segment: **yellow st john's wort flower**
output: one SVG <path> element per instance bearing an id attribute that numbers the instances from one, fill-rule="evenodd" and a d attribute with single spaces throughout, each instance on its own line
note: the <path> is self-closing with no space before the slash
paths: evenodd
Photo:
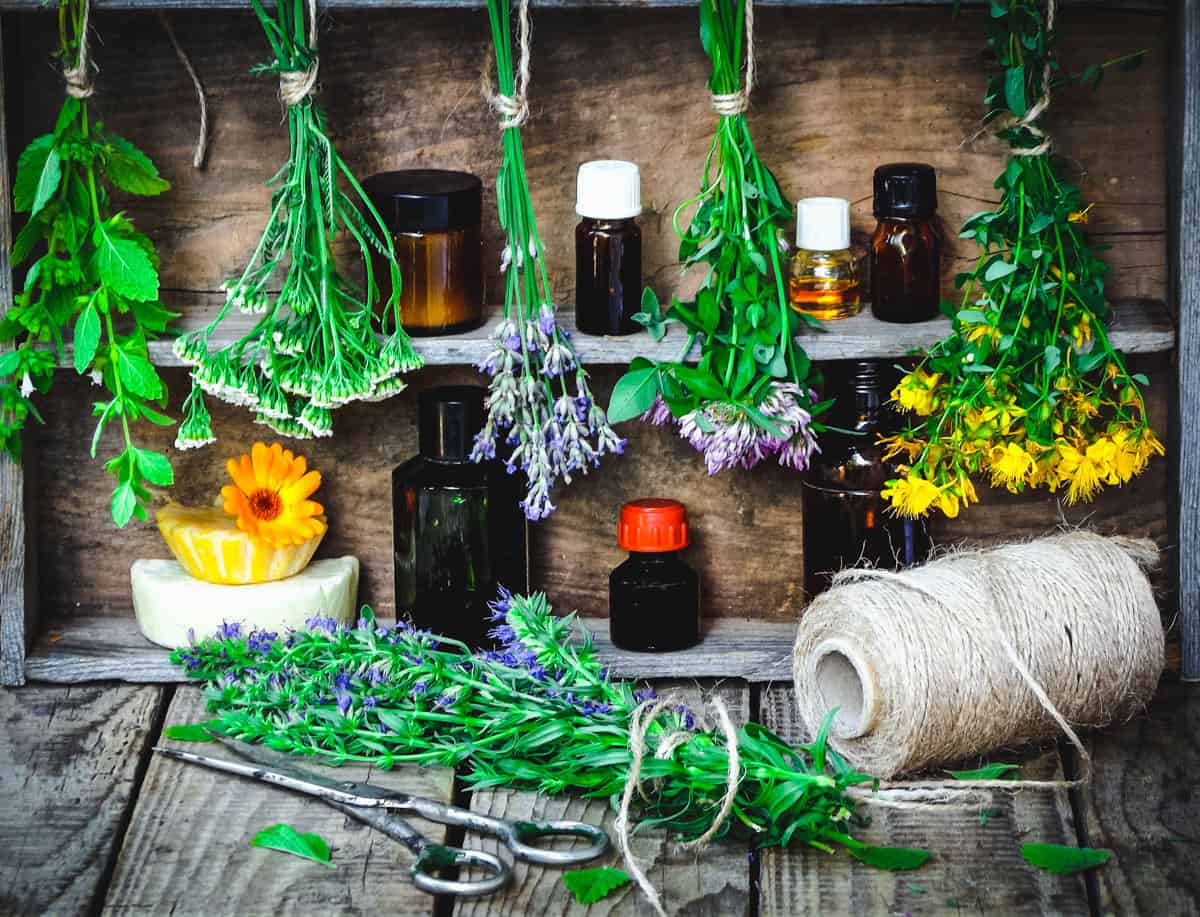
<path id="1" fill-rule="evenodd" d="M 326 524 L 320 517 L 324 511 L 321 505 L 309 499 L 321 483 L 320 472 L 307 470 L 306 459 L 284 449 L 277 443 L 269 447 L 262 443 L 254 443 L 251 454 L 228 460 L 226 467 L 235 484 L 223 487 L 221 492 L 226 512 L 236 517 L 238 527 L 243 531 L 275 547 L 303 544 L 312 538 L 325 532 Z"/>
<path id="2" fill-rule="evenodd" d="M 1029 482 L 1036 468 L 1035 458 L 1016 443 L 1010 442 L 1003 445 L 994 446 L 988 457 L 993 486 L 1003 486 L 1013 493 L 1020 492 Z"/>
<path id="3" fill-rule="evenodd" d="M 936 397 L 934 391 L 941 374 L 928 372 L 918 369 L 905 375 L 891 393 L 891 397 L 905 409 L 926 417 L 932 414 L 936 406 Z"/>
<path id="4" fill-rule="evenodd" d="M 1057 445 L 1059 459 L 1056 470 L 1059 481 L 1064 483 L 1069 479 L 1068 501 L 1072 503 L 1091 500 L 1100 489 L 1103 483 L 1119 483 L 1116 467 L 1117 445 L 1106 437 L 1090 444 L 1083 450 L 1065 440 Z"/>
<path id="5" fill-rule="evenodd" d="M 1127 482 L 1144 470 L 1151 456 L 1165 454 L 1164 447 L 1152 431 L 1147 428 L 1140 431 L 1135 431 L 1122 428 L 1112 434 L 1112 439 L 1116 447 L 1114 462 L 1115 473 L 1121 482 Z"/>
<path id="6" fill-rule="evenodd" d="M 1082 211 L 1075 211 L 1068 214 L 1068 221 L 1072 223 L 1081 224 L 1087 224 L 1089 221 L 1089 212 L 1095 204 L 1088 204 Z"/>
<path id="7" fill-rule="evenodd" d="M 910 471 L 907 476 L 889 481 L 880 494 L 889 501 L 894 512 L 899 515 L 914 518 L 924 515 L 940 497 L 940 489 L 933 483 L 915 475 Z"/>

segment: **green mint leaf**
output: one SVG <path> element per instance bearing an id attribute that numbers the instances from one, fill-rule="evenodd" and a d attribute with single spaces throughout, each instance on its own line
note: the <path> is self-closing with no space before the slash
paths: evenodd
<path id="1" fill-rule="evenodd" d="M 1020 765 L 1007 763 L 994 763 L 979 768 L 968 770 L 947 770 L 947 773 L 955 779 L 964 781 L 979 780 L 1014 779 L 1019 775 Z"/>
<path id="2" fill-rule="evenodd" d="M 136 454 L 137 466 L 143 478 L 151 484 L 159 486 L 171 486 L 174 482 L 173 472 L 169 460 L 162 454 L 147 450 L 137 449 Z"/>
<path id="3" fill-rule="evenodd" d="M 117 486 L 113 493 L 111 501 L 111 511 L 113 520 L 119 528 L 123 528 L 131 520 L 138 505 L 137 498 L 130 481 L 124 481 Z"/>
<path id="4" fill-rule="evenodd" d="M 80 110 L 79 100 L 72 97 L 67 97 L 64 102 L 61 108 L 55 124 L 54 135 L 56 139 L 62 136 L 66 131 L 71 126 L 78 115 Z"/>
<path id="5" fill-rule="evenodd" d="M 562 876 L 563 883 L 579 903 L 589 905 L 609 896 L 617 889 L 629 883 L 631 878 L 622 870 L 609 867 L 600 867 L 566 872 Z"/>
<path id="6" fill-rule="evenodd" d="M 1027 111 L 1025 83 L 1025 70 L 1023 65 L 1007 69 L 1005 77 L 1005 99 L 1009 109 L 1018 118 L 1022 117 Z"/>
<path id="7" fill-rule="evenodd" d="M 83 374 L 88 368 L 94 358 L 100 340 L 101 326 L 100 317 L 94 305 L 90 304 L 80 313 L 75 326 L 74 337 L 74 366 L 78 374 Z"/>
<path id="8" fill-rule="evenodd" d="M 156 399 L 162 396 L 163 386 L 152 364 L 142 355 L 130 352 L 124 348 L 117 348 L 116 353 L 116 369 L 122 383 L 131 393 L 147 399 Z"/>
<path id="9" fill-rule="evenodd" d="M 301 834 L 288 824 L 280 823 L 258 833 L 249 843 L 254 846 L 285 852 L 333 868 L 337 868 L 331 861 L 330 850 L 327 843 L 317 834 Z"/>
<path id="10" fill-rule="evenodd" d="M 848 852 L 857 859 L 875 868 L 891 871 L 905 871 L 920 868 L 931 858 L 930 851 L 912 848 L 888 847 L 854 844 L 847 847 Z"/>
<path id="11" fill-rule="evenodd" d="M 16 212 L 31 211 L 38 196 L 47 162 L 53 149 L 54 139 L 53 135 L 47 134 L 34 139 L 21 154 L 18 160 L 17 169 L 13 185 L 13 205 Z"/>
<path id="12" fill-rule="evenodd" d="M 157 195 L 169 189 L 170 185 L 166 180 L 162 179 L 152 161 L 129 141 L 117 135 L 110 134 L 106 136 L 107 146 L 105 156 L 106 174 L 111 183 L 122 190 L 135 195 L 148 196 Z"/>
<path id="13" fill-rule="evenodd" d="M 132 239 L 113 237 L 100 228 L 95 235 L 96 251 L 94 257 L 94 266 L 101 280 L 122 296 L 134 300 L 155 300 L 158 296 L 159 285 L 157 272 L 144 248 Z"/>
<path id="14" fill-rule="evenodd" d="M 627 372 L 618 381 L 614 387 L 607 412 L 610 423 L 619 423 L 639 416 L 651 407 L 659 390 L 659 370 L 654 366 Z"/>
<path id="15" fill-rule="evenodd" d="M 218 719 L 202 723 L 178 724 L 168 726 L 163 729 L 162 737 L 170 740 L 189 742 L 215 742 L 212 732 L 219 724 Z"/>
<path id="16" fill-rule="evenodd" d="M 46 159 L 35 190 L 35 195 L 31 209 L 31 216 L 36 216 L 49 202 L 58 189 L 62 176 L 61 158 L 56 150 L 52 148 Z"/>
<path id="17" fill-rule="evenodd" d="M 1101 866 L 1107 863 L 1111 857 L 1110 851 L 1090 848 L 1083 848 L 1054 844 L 1026 844 L 1021 847 L 1021 857 L 1035 867 L 1044 871 L 1061 875 L 1071 874 Z"/>

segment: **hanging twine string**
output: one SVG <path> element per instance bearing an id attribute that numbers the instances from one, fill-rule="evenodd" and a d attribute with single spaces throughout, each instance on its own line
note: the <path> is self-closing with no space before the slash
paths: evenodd
<path id="1" fill-rule="evenodd" d="M 62 71 L 68 95 L 78 100 L 85 100 L 95 94 L 89 52 L 90 0 L 85 0 L 79 40 L 78 52 L 74 66 L 64 67 Z"/>
<path id="2" fill-rule="evenodd" d="M 160 10 L 157 15 L 161 25 L 180 62 L 191 79 L 197 96 L 199 111 L 199 130 L 193 158 L 193 166 L 197 169 L 203 168 L 206 156 L 208 139 L 208 113 L 206 95 L 203 85 L 189 57 L 177 39 L 168 17 Z"/>
<path id="3" fill-rule="evenodd" d="M 641 780 L 642 765 L 647 751 L 647 738 L 650 728 L 660 715 L 677 706 L 681 700 L 676 694 L 648 700 L 635 708 L 630 721 L 630 745 L 631 761 L 614 826 L 622 859 L 631 877 L 658 915 L 668 917 L 658 894 L 632 852 L 630 823 L 633 798 L 635 792 L 648 802 Z M 728 760 L 726 790 L 712 825 L 702 835 L 681 846 L 687 850 L 699 848 L 710 842 L 731 815 L 740 779 L 740 764 L 736 729 L 725 705 L 718 696 L 709 699 L 725 737 Z M 669 760 L 674 753 L 694 737 L 692 731 L 676 730 L 661 737 L 653 757 L 658 760 Z"/>
<path id="4" fill-rule="evenodd" d="M 521 127 L 528 119 L 530 113 L 527 96 L 527 91 L 530 75 L 530 60 L 531 28 L 529 12 L 529 0 L 520 0 L 518 11 L 518 60 L 512 96 L 506 95 L 496 90 L 492 82 L 491 73 L 494 56 L 491 48 L 485 50 L 481 72 L 481 89 L 483 96 L 491 108 L 501 116 L 499 126 L 501 130 Z"/>
<path id="5" fill-rule="evenodd" d="M 745 22 L 746 57 L 744 86 L 734 93 L 720 94 L 716 93 L 710 94 L 710 101 L 713 111 L 720 116 L 729 117 L 744 113 L 750 107 L 750 97 L 754 87 L 756 77 L 753 0 L 744 0 Z"/>
<path id="6" fill-rule="evenodd" d="M 834 577 L 833 587 L 809 605 L 799 627 L 794 658 L 794 680 L 801 717 L 810 728 L 838 707 L 830 732 L 830 744 L 859 770 L 883 778 L 963 760 L 1003 748 L 1064 734 L 1079 753 L 1082 773 L 1078 781 L 971 781 L 970 789 L 1065 788 L 1087 779 L 1089 758 L 1076 725 L 1097 726 L 1124 719 L 1141 709 L 1153 694 L 1164 665 L 1164 638 L 1159 612 L 1145 573 L 1158 557 L 1154 542 L 1075 531 L 1020 544 L 953 554 L 907 572 L 847 569 Z M 886 787 L 895 790 L 938 790 L 937 782 Z"/>
<path id="7" fill-rule="evenodd" d="M 319 62 L 317 55 L 317 0 L 308 0 L 307 6 L 309 18 L 307 40 L 308 48 L 312 55 L 312 61 L 307 69 L 279 73 L 279 92 L 281 100 L 285 106 L 290 107 L 300 104 L 313 93 L 318 78 Z"/>

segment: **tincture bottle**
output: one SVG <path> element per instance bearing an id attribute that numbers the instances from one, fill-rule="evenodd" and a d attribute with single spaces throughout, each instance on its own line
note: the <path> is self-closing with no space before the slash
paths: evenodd
<path id="1" fill-rule="evenodd" d="M 883 460 L 883 450 L 876 438 L 895 432 L 902 423 L 886 399 L 897 374 L 882 361 L 858 361 L 826 367 L 826 375 L 830 384 L 826 394 L 836 399 L 830 414 L 821 419 L 831 428 L 822 434 L 820 458 L 804 479 L 803 511 L 805 586 L 809 599 L 829 587 L 833 572 L 865 562 L 890 570 L 924 561 L 930 544 L 922 521 L 900 518 L 891 514 L 881 492 L 887 480 L 898 474 L 894 464 Z"/>
<path id="2" fill-rule="evenodd" d="M 694 645 L 700 641 L 700 587 L 698 574 L 682 560 L 680 553 L 688 544 L 688 526 L 685 506 L 676 500 L 651 498 L 632 501 L 621 506 L 617 542 L 621 548 L 630 552 L 628 559 L 611 572 L 609 584 L 610 637 L 615 646 L 628 650 L 646 652 L 678 651 Z"/>
<path id="3" fill-rule="evenodd" d="M 579 331 L 591 335 L 628 335 L 640 329 L 631 316 L 639 312 L 642 292 L 641 259 L 641 231 L 636 219 L 641 211 L 639 167 L 634 163 L 614 160 L 584 162 L 578 171 L 576 212 L 583 218 L 576 228 L 576 325 Z"/>
<path id="4" fill-rule="evenodd" d="M 878 167 L 874 172 L 873 207 L 878 223 L 872 238 L 870 255 L 872 311 L 875 317 L 885 322 L 910 323 L 925 321 L 938 316 L 940 304 L 940 266 L 941 236 L 936 221 L 937 198 L 935 173 L 932 166 L 919 163 L 897 163 Z"/>
<path id="5" fill-rule="evenodd" d="M 491 646 L 488 602 L 496 597 L 498 584 L 517 592 L 527 589 L 526 526 L 511 479 L 496 462 L 474 463 L 469 458 L 475 436 L 485 421 L 484 388 L 466 385 L 437 387 L 422 392 L 418 402 L 419 454 L 392 473 L 396 616 L 477 647 Z"/>
<path id="6" fill-rule="evenodd" d="M 821 320 L 831 320 L 845 318 L 858 314 L 861 309 L 861 285 L 856 262 L 850 247 L 849 202 L 841 198 L 815 197 L 801 200 L 797 203 L 797 252 L 792 256 L 788 290 L 789 300 L 793 309 Z"/>

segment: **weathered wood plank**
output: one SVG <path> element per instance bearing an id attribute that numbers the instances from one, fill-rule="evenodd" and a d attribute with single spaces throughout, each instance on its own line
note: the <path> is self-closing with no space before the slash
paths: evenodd
<path id="1" fill-rule="evenodd" d="M 784 917 L 911 913 L 1023 915 L 1052 914 L 1086 915 L 1089 911 L 1085 885 L 1081 877 L 1056 877 L 1031 868 L 1020 858 L 1019 849 L 1026 842 L 1077 843 L 1068 793 L 979 791 L 966 785 L 946 802 L 904 807 L 865 803 L 861 810 L 871 816 L 871 824 L 855 834 L 870 843 L 925 848 L 934 856 L 920 871 L 892 873 L 871 869 L 841 853 L 833 856 L 806 847 L 770 848 L 763 852 L 761 910 L 764 917 Z M 790 687 L 772 686 L 762 692 L 760 720 L 791 743 L 808 738 L 796 712 L 794 695 Z M 1051 750 L 1025 763 L 1022 775 L 1036 780 L 1061 777 L 1060 758 Z"/>
<path id="2" fill-rule="evenodd" d="M 1100 892 L 1101 914 L 1190 917 L 1200 914 L 1200 875 L 1195 866 L 1200 846 L 1200 795 L 1196 791 L 1200 766 L 1200 686 L 1176 682 L 1168 676 L 1146 712 L 1128 723 L 1091 735 L 1092 773 L 1091 783 L 1079 791 L 1085 803 L 1087 844 L 1112 850 L 1114 858 L 1094 875 Z"/>
<path id="3" fill-rule="evenodd" d="M 431 915 L 434 899 L 410 886 L 405 867 L 412 860 L 407 850 L 385 836 L 311 798 L 155 755 L 150 763 L 104 905 L 105 915 L 196 915 L 200 917 L 353 913 Z M 340 779 L 365 780 L 396 790 L 449 801 L 452 790 L 452 772 L 442 768 L 399 768 L 387 773 L 364 767 L 343 767 L 335 772 Z M 317 832 L 330 844 L 336 869 L 248 845 L 256 833 L 281 821 L 302 832 Z M 166 717 L 167 724 L 200 721 L 205 715 L 199 688 L 179 688 Z M 415 822 L 431 838 L 443 839 L 441 827 Z"/>
<path id="4" fill-rule="evenodd" d="M 120 829 L 137 795 L 137 776 L 161 712 L 165 688 L 110 686 L 32 687 L 0 693 L 0 913 L 15 915 L 88 913 L 97 905 L 120 842 Z"/>
<path id="5" fill-rule="evenodd" d="M 730 839 L 713 844 L 697 852 L 680 852 L 660 830 L 635 834 L 632 843 L 634 854 L 659 893 L 667 913 L 706 917 L 733 917 L 750 914 L 750 871 L 747 845 Z M 455 917 L 499 917 L 503 915 L 549 917 L 553 915 L 651 915 L 654 911 L 632 884 L 588 908 L 576 903 L 561 881 L 561 871 L 518 864 L 514 866 L 514 883 L 503 893 L 486 899 L 459 899 L 454 910 Z M 615 811 L 608 801 L 500 791 L 484 791 L 471 794 L 472 810 L 503 818 L 578 819 L 602 825 L 616 842 L 613 826 Z M 713 689 L 723 698 L 736 725 L 749 718 L 749 689 L 743 684 L 729 683 Z M 655 684 L 660 693 L 674 688 L 699 709 L 701 692 L 695 686 Z M 468 836 L 465 844 L 496 852 L 496 844 Z M 622 865 L 615 848 L 604 860 L 588 865 Z"/>
<path id="6" fill-rule="evenodd" d="M 27 640 L 27 618 L 32 616 L 32 603 L 27 602 L 26 555 L 25 481 L 22 467 L 5 454 L 0 454 L 0 685 L 17 685 L 24 682 L 23 664 Z M 8 133 L 6 111 L 5 63 L 3 29 L 0 22 L 0 319 L 11 309 L 13 293 L 10 257 L 12 237 L 12 206 L 9 185 Z M 0 342 L 0 354 L 10 346 Z"/>
<path id="7" fill-rule="evenodd" d="M 1171 116 L 1173 142 L 1169 181 L 1172 191 L 1172 289 L 1180 333 L 1177 360 L 1176 434 L 1172 448 L 1175 486 L 1172 490 L 1173 514 L 1177 536 L 1178 591 L 1183 649 L 1183 679 L 1200 681 L 1200 514 L 1195 509 L 1200 506 L 1200 186 L 1195 178 L 1200 174 L 1200 33 L 1200 0 L 1181 0 L 1176 4 L 1173 97 Z"/>
<path id="8" fill-rule="evenodd" d="M 608 640 L 608 619 L 585 619 L 585 623 L 594 636 L 598 653 L 616 677 L 708 678 L 727 677 L 756 681 L 790 679 L 790 656 L 795 630 L 794 624 L 745 619 L 716 619 L 708 621 L 704 642 L 691 650 L 665 654 L 630 653 L 613 647 Z M 72 617 L 52 626 L 31 651 L 26 664 L 26 674 L 31 680 L 62 683 L 110 680 L 137 682 L 185 682 L 181 670 L 169 663 L 167 651 L 143 639 L 131 614 L 126 617 L 105 615 Z"/>

